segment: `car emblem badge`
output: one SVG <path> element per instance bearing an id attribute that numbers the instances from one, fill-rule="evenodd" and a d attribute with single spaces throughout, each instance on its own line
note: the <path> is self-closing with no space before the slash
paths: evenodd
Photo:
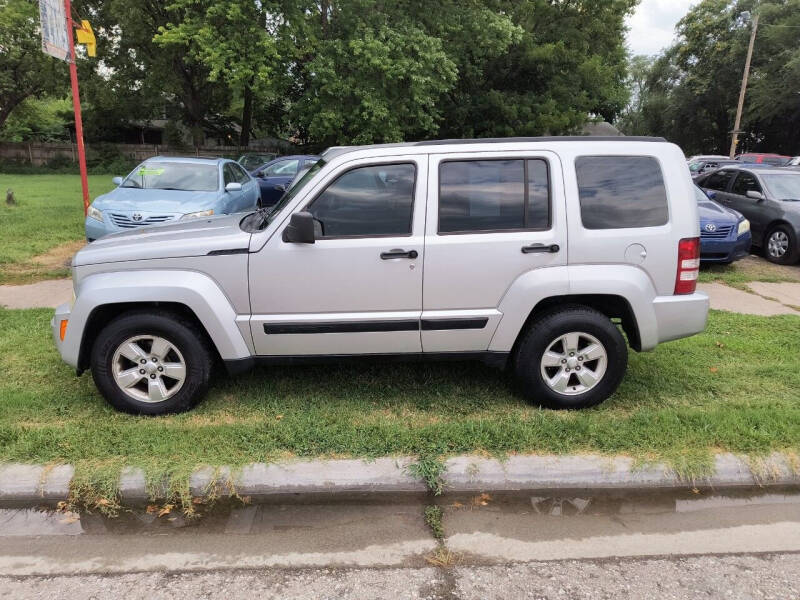
<path id="1" fill-rule="evenodd" d="M 712 223 L 707 223 L 704 228 L 708 232 L 714 232 L 716 229 L 716 225 Z"/>
<path id="2" fill-rule="evenodd" d="M 142 215 L 138 213 L 136 213 L 132 215 L 132 218 L 133 220 L 138 222 L 142 220 Z"/>

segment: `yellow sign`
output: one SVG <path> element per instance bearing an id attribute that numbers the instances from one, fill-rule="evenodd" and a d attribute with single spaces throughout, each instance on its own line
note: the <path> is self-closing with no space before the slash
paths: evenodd
<path id="1" fill-rule="evenodd" d="M 96 56 L 96 39 L 90 24 L 88 20 L 81 20 L 81 27 L 76 29 L 76 33 L 77 43 L 80 44 L 86 45 L 88 56 L 92 57 Z"/>

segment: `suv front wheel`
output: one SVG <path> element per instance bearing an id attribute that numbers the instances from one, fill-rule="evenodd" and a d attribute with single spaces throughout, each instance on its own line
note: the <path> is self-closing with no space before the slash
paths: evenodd
<path id="1" fill-rule="evenodd" d="M 180 412 L 190 409 L 205 395 L 209 383 L 212 361 L 206 341 L 193 324 L 178 314 L 169 312 L 137 312 L 125 314 L 108 324 L 100 333 L 94 343 L 91 359 L 92 375 L 98 389 L 108 402 L 117 409 L 128 413 L 154 415 Z"/>
<path id="2" fill-rule="evenodd" d="M 545 312 L 535 320 L 524 333 L 514 359 L 514 370 L 517 382 L 524 396 L 533 403 L 553 409 L 578 409 L 596 405 L 608 398 L 616 389 L 624 376 L 627 366 L 627 346 L 618 328 L 602 313 L 584 306 L 572 305 Z"/>

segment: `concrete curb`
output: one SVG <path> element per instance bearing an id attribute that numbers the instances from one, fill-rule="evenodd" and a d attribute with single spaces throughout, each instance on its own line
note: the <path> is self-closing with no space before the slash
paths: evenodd
<path id="1" fill-rule="evenodd" d="M 652 464 L 637 469 L 632 459 L 624 457 L 578 456 L 513 456 L 505 461 L 473 456 L 457 456 L 446 460 L 443 477 L 445 494 L 495 492 L 592 489 L 599 490 L 639 490 L 694 487 L 709 488 L 738 488 L 786 485 L 800 485 L 800 474 L 792 457 L 776 453 L 759 461 L 755 470 L 746 459 L 730 454 L 716 455 L 714 475 L 694 481 L 684 481 L 663 464 Z M 424 481 L 410 473 L 409 467 L 415 460 L 412 456 L 371 460 L 352 459 L 299 461 L 271 464 L 253 463 L 236 472 L 228 467 L 198 469 L 190 477 L 190 492 L 197 497 L 212 493 L 223 497 L 236 493 L 256 500 L 288 496 L 298 499 L 302 497 L 344 497 L 348 495 L 421 494 L 428 492 Z M 39 465 L 7 464 L 0 466 L 0 503 L 22 505 L 39 505 L 66 499 L 74 470 L 70 465 L 47 467 Z M 130 467 L 121 474 L 119 489 L 122 502 L 133 504 L 150 499 L 144 472 Z"/>

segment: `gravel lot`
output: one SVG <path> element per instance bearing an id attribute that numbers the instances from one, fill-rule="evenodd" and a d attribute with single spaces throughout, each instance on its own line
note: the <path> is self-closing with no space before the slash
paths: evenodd
<path id="1" fill-rule="evenodd" d="M 800 554 L 775 554 L 767 555 L 706 556 L 672 559 L 542 562 L 485 567 L 464 566 L 449 570 L 431 568 L 226 571 L 175 574 L 141 573 L 107 576 L 0 578 L 0 598 L 29 599 L 71 598 L 114 599 L 120 598 L 157 600 L 173 598 L 220 599 L 257 598 L 281 600 L 319 599 L 332 600 L 421 600 L 622 599 L 651 599 L 665 600 L 690 598 L 725 599 L 795 599 L 800 597 Z"/>

